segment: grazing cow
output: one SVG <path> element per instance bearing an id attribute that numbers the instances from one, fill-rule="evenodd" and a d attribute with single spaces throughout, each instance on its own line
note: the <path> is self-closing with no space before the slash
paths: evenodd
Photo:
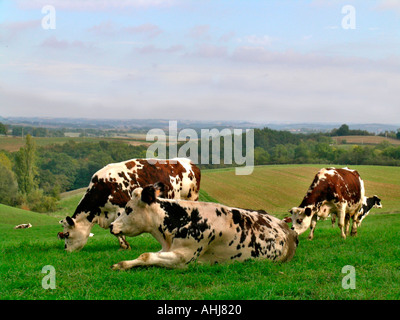
<path id="1" fill-rule="evenodd" d="M 374 195 L 373 197 L 364 197 L 363 205 L 361 206 L 357 221 L 357 227 L 360 227 L 361 225 L 362 220 L 367 216 L 372 208 L 382 208 L 381 200 L 378 196 Z M 331 219 L 332 223 L 332 227 L 334 227 L 336 219 L 336 215 L 332 213 L 332 217 Z"/>
<path id="2" fill-rule="evenodd" d="M 100 227 L 107 229 L 110 225 L 124 209 L 131 196 L 134 189 L 154 183 L 158 181 L 162 182 L 162 196 L 171 199 L 179 199 L 198 200 L 200 185 L 200 170 L 189 159 L 183 158 L 169 160 L 147 159 L 134 159 L 124 162 L 109 164 L 94 174 L 86 192 L 77 207 L 72 217 L 67 216 L 64 220 L 60 221 L 64 228 L 63 232 L 58 234 L 59 239 L 65 239 L 65 250 L 70 251 L 80 250 L 86 244 L 92 227 L 97 223 Z M 130 249 L 129 245 L 124 236 L 117 236 L 122 249 Z"/>
<path id="3" fill-rule="evenodd" d="M 288 261 L 293 257 L 298 243 L 296 232 L 290 230 L 286 223 L 272 216 L 261 210 L 257 211 L 245 209 L 233 208 L 214 203 L 164 199 L 157 198 L 156 189 L 151 185 L 144 188 L 138 188 L 134 190 L 132 199 L 127 205 L 124 213 L 111 224 L 110 231 L 115 235 L 137 236 L 142 233 L 149 233 L 162 245 L 162 251 L 155 253 L 144 253 L 134 260 L 120 262 L 111 267 L 116 270 L 124 270 L 139 266 L 157 266 L 173 268 L 181 268 L 193 261 L 216 263 L 235 260 L 243 261 L 252 258 L 264 258 L 276 261 Z"/>
<path id="4" fill-rule="evenodd" d="M 364 184 L 357 171 L 346 168 L 341 169 L 329 168 L 319 170 L 307 193 L 299 207 L 295 207 L 290 210 L 293 225 L 292 227 L 299 235 L 306 231 L 309 226 L 311 231 L 308 239 L 313 239 L 317 218 L 326 219 L 330 213 L 338 215 L 338 225 L 341 230 L 341 236 L 345 239 L 349 229 L 350 217 L 353 221 L 351 235 L 356 235 L 357 231 L 357 220 L 362 207 L 365 193 Z"/>
<path id="5" fill-rule="evenodd" d="M 372 208 L 381 208 L 383 207 L 381 201 L 381 200 L 378 196 L 374 195 L 373 197 L 365 197 L 364 199 L 362 208 L 360 209 L 360 213 L 358 217 L 357 225 L 358 227 L 360 226 L 362 221 L 369 213 Z"/>

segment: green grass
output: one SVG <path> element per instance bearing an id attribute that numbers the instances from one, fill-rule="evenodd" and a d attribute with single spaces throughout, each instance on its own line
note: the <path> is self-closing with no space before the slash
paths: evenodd
<path id="1" fill-rule="evenodd" d="M 374 299 L 379 300 L 400 299 L 400 214 L 371 214 L 364 220 L 357 237 L 350 237 L 346 240 L 341 240 L 339 227 L 332 228 L 330 221 L 318 221 L 314 241 L 307 240 L 308 231 L 300 236 L 300 243 L 293 260 L 284 264 L 261 260 L 213 265 L 190 264 L 187 269 L 173 270 L 154 267 L 134 269 L 124 272 L 110 270 L 111 265 L 120 261 L 134 259 L 144 252 L 154 252 L 160 250 L 159 243 L 148 234 L 128 239 L 133 249 L 120 252 L 117 239 L 96 225 L 92 230 L 95 235 L 80 252 L 68 253 L 63 250 L 63 241 L 58 240 L 56 234 L 62 229 L 58 222 L 58 215 L 71 214 L 81 195 L 72 193 L 63 196 L 61 203 L 65 210 L 53 216 L 45 215 L 0 205 L 0 299 L 109 299 L 113 300 L 140 299 L 291 299 L 299 300 L 310 299 L 326 300 L 341 299 Z M 280 184 L 293 193 L 302 183 L 309 184 L 309 176 L 314 174 L 315 166 L 301 166 L 290 168 L 278 166 L 270 168 L 273 172 L 267 173 L 273 176 L 276 171 L 284 182 L 298 176 L 297 184 Z M 373 185 L 392 185 L 397 188 L 396 168 L 374 167 L 360 167 L 363 177 Z M 262 180 L 268 174 L 256 168 L 254 180 L 259 182 L 258 187 L 241 187 L 240 192 L 249 192 L 256 201 L 260 193 L 269 194 L 279 183 L 273 180 Z M 53 265 L 56 271 L 56 289 L 43 289 L 41 284 L 45 274 L 40 272 L 45 265 Z M 354 266 L 356 271 L 356 289 L 342 289 L 342 280 L 345 275 L 341 271 L 345 265 Z M 203 172 L 203 182 L 207 185 L 207 177 L 220 174 L 223 180 L 227 169 Z M 213 201 L 219 198 L 207 188 L 201 192 L 201 199 Z M 392 203 L 393 208 L 399 203 L 398 196 L 388 192 L 385 203 Z M 15 224 L 31 222 L 33 227 L 29 229 L 13 230 Z M 226 193 L 235 191 L 229 187 L 232 182 L 225 181 Z M 283 206 L 289 206 L 292 198 L 288 198 Z"/>
<path id="2" fill-rule="evenodd" d="M 314 241 L 308 241 L 305 234 L 300 237 L 300 244 L 295 256 L 291 262 L 283 264 L 263 260 L 215 265 L 205 265 L 193 264 L 183 270 L 172 270 L 153 267 L 135 269 L 125 272 L 117 272 L 110 269 L 111 265 L 122 260 L 133 259 L 145 252 L 161 250 L 159 244 L 147 234 L 130 240 L 132 251 L 119 251 L 116 239 L 105 230 L 98 227 L 93 228 L 94 235 L 82 251 L 73 253 L 63 252 L 63 242 L 56 239 L 56 234 L 61 228 L 56 225 L 44 225 L 22 230 L 13 230 L 11 225 L 1 224 L 0 229 L 0 251 L 1 259 L 0 270 L 2 277 L 0 287 L 1 299 L 181 299 L 379 299 L 400 299 L 400 249 L 398 243 L 400 224 L 400 215 L 375 215 L 365 220 L 357 238 L 350 238 L 345 241 L 340 238 L 338 228 L 331 229 L 329 221 L 318 223 Z M 45 265 L 53 265 L 56 271 L 56 290 L 43 290 L 41 283 L 44 275 L 40 272 Z M 356 270 L 356 290 L 346 290 L 342 288 L 342 280 L 345 275 L 340 272 L 345 265 L 353 265 Z"/>

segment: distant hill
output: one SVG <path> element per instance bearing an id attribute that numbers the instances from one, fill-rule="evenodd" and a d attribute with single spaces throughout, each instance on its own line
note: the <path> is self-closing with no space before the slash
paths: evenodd
<path id="1" fill-rule="evenodd" d="M 169 121 L 177 119 L 100 119 L 70 118 L 53 118 L 31 117 L 10 117 L 6 118 L 0 117 L 0 122 L 12 125 L 19 125 L 54 128 L 94 129 L 111 130 L 130 130 L 145 131 L 153 128 L 168 129 Z M 300 123 L 278 122 L 270 123 L 266 121 L 253 122 L 249 121 L 219 120 L 200 121 L 192 120 L 178 120 L 178 129 L 189 128 L 195 129 L 220 128 L 262 128 L 267 127 L 276 130 L 283 130 L 295 133 L 328 132 L 335 128 L 339 128 L 343 123 Z M 369 132 L 378 134 L 387 131 L 396 131 L 400 128 L 400 124 L 366 124 L 348 123 L 350 130 L 365 130 Z"/>
<path id="2" fill-rule="evenodd" d="M 21 224 L 31 223 L 33 227 L 36 226 L 50 225 L 54 225 L 58 224 L 58 220 L 54 217 L 49 216 L 45 214 L 38 213 L 16 208 L 0 204 L 0 225 L 4 224 L 8 224 L 13 226 Z"/>

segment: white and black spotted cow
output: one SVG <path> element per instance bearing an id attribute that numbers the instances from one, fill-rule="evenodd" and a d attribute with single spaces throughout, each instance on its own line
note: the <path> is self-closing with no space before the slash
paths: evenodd
<path id="1" fill-rule="evenodd" d="M 375 195 L 371 197 L 364 197 L 364 200 L 361 208 L 360 208 L 358 217 L 357 222 L 357 227 L 360 227 L 361 225 L 362 220 L 368 215 L 372 208 L 382 208 L 381 199 L 377 196 Z M 335 224 L 336 218 L 336 214 L 332 214 L 331 220 L 332 222 L 332 228 Z"/>
<path id="2" fill-rule="evenodd" d="M 293 256 L 297 247 L 297 233 L 289 229 L 286 223 L 262 211 L 233 208 L 214 203 L 163 199 L 156 197 L 156 189 L 152 186 L 148 186 L 143 189 L 138 188 L 134 191 L 132 199 L 127 205 L 125 212 L 111 224 L 110 231 L 116 235 L 136 236 L 142 233 L 149 233 L 162 245 L 162 251 L 155 253 L 144 253 L 134 260 L 121 262 L 111 267 L 116 270 L 124 270 L 139 266 L 157 266 L 173 268 L 181 268 L 193 261 L 215 263 L 236 260 L 242 261 L 253 258 L 262 258 L 277 261 L 289 261 Z"/>
<path id="3" fill-rule="evenodd" d="M 381 208 L 383 207 L 381 201 L 381 199 L 377 196 L 375 195 L 371 197 L 364 197 L 364 199 L 362 207 L 360 210 L 360 213 L 358 217 L 357 225 L 358 227 L 360 226 L 362 221 L 369 213 L 372 208 Z"/>
<path id="4" fill-rule="evenodd" d="M 86 244 L 92 228 L 95 223 L 106 230 L 110 225 L 124 209 L 132 194 L 133 190 L 160 181 L 162 185 L 162 196 L 171 199 L 179 199 L 198 200 L 200 185 L 200 170 L 188 159 L 182 158 L 168 160 L 148 159 L 134 159 L 118 163 L 109 164 L 94 174 L 86 192 L 77 207 L 72 217 L 68 216 L 59 222 L 64 226 L 64 231 L 59 233 L 58 237 L 65 240 L 65 250 L 70 251 L 80 250 Z M 122 249 L 128 249 L 129 245 L 124 236 L 117 236 Z"/>
<path id="5" fill-rule="evenodd" d="M 298 234 L 302 234 L 310 227 L 311 231 L 309 237 L 310 241 L 313 237 L 315 228 L 318 218 L 325 219 L 331 214 L 338 216 L 338 225 L 341 230 L 341 235 L 344 239 L 349 232 L 350 219 L 353 219 L 351 235 L 356 235 L 357 229 L 358 218 L 363 205 L 365 191 L 364 187 L 364 183 L 357 171 L 346 168 L 341 169 L 331 168 L 326 168 L 319 171 L 316 175 L 313 182 L 299 207 L 295 207 L 290 210 L 293 228 Z"/>

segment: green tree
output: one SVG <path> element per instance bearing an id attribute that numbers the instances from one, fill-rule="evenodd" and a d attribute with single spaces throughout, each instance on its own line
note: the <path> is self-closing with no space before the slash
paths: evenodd
<path id="1" fill-rule="evenodd" d="M 7 168 L 7 169 L 12 170 L 12 163 L 10 159 L 4 152 L 0 152 L 0 164 L 1 164 Z"/>
<path id="2" fill-rule="evenodd" d="M 336 134 L 339 136 L 344 136 L 349 135 L 350 130 L 348 125 L 344 124 L 336 131 Z"/>
<path id="3" fill-rule="evenodd" d="M 22 194 L 28 194 L 37 188 L 38 184 L 36 177 L 38 172 L 36 164 L 37 155 L 36 154 L 36 146 L 34 141 L 29 133 L 26 137 L 26 142 L 24 147 L 20 148 L 15 157 L 15 171 L 17 178 L 19 190 Z"/>
<path id="4" fill-rule="evenodd" d="M 264 149 L 260 147 L 256 147 L 254 151 L 254 160 L 256 165 L 268 164 L 270 160 L 270 156 L 268 152 Z"/>
<path id="5" fill-rule="evenodd" d="M 294 153 L 295 151 L 294 157 L 295 155 L 295 161 L 299 163 L 307 163 L 310 157 L 310 151 L 308 146 L 306 143 L 302 142 L 295 148 Z"/>
<path id="6" fill-rule="evenodd" d="M 8 129 L 7 126 L 2 123 L 0 123 L 0 134 L 8 135 L 7 134 Z"/>
<path id="7" fill-rule="evenodd" d="M 15 205 L 16 203 L 18 188 L 17 181 L 16 181 L 14 173 L 8 167 L 1 163 L 0 164 L 0 203 L 8 205 Z"/>

